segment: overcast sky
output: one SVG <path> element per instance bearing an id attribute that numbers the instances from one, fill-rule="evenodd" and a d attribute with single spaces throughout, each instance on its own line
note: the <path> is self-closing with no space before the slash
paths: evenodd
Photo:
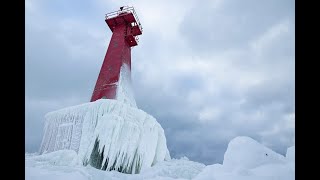
<path id="1" fill-rule="evenodd" d="M 221 163 L 229 141 L 236 136 L 249 136 L 279 153 L 285 154 L 287 147 L 294 145 L 295 131 L 295 9 L 294 0 L 147 0 L 90 0 L 26 0 L 26 22 L 25 26 L 26 42 L 26 61 L 25 126 L 26 152 L 37 152 L 43 135 L 44 116 L 47 112 L 74 105 L 89 102 L 112 34 L 104 20 L 105 14 L 118 9 L 123 5 L 134 5 L 144 30 L 138 46 L 132 49 L 132 79 L 135 96 L 138 107 L 154 116 L 165 130 L 168 147 L 172 157 L 177 158 L 186 156 L 191 160 L 208 164 Z"/>

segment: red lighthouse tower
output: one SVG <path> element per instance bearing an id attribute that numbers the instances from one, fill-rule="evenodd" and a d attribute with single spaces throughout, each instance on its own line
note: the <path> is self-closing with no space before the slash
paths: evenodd
<path id="1" fill-rule="evenodd" d="M 142 27 L 137 16 L 133 7 L 120 7 L 120 10 L 106 14 L 105 21 L 113 33 L 98 77 L 91 99 L 91 102 L 95 101 L 102 98 L 111 99 L 115 99 L 117 94 L 118 82 L 119 80 L 121 67 L 125 64 L 131 69 L 131 47 L 138 45 L 138 35 L 142 35 Z"/>

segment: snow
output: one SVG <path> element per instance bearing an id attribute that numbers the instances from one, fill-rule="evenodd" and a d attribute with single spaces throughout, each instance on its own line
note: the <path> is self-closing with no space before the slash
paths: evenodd
<path id="1" fill-rule="evenodd" d="M 76 166 L 81 165 L 81 162 L 76 152 L 72 150 L 59 150 L 47 154 L 43 154 L 38 156 L 33 155 L 29 155 L 28 158 L 29 159 L 33 160 L 33 162 L 37 162 L 38 166 L 40 164 L 44 164 L 60 166 Z"/>
<path id="2" fill-rule="evenodd" d="M 224 155 L 223 167 L 232 170 L 235 168 L 240 168 L 249 169 L 257 167 L 258 165 L 271 163 L 273 164 L 280 163 L 284 163 L 285 157 L 281 155 L 262 145 L 256 141 L 251 138 L 247 137 L 237 137 L 232 140 L 229 142 L 227 150 Z"/>
<path id="3" fill-rule="evenodd" d="M 253 139 L 248 137 L 235 137 L 229 144 L 224 156 L 224 160 L 222 164 L 215 164 L 206 166 L 200 163 L 191 161 L 186 158 L 176 159 L 170 159 L 159 162 L 152 166 L 141 170 L 140 174 L 126 174 L 115 171 L 103 171 L 89 166 L 83 166 L 77 163 L 79 160 L 74 150 L 62 150 L 46 154 L 26 154 L 25 160 L 26 162 L 26 180 L 36 180 L 44 179 L 48 180 L 55 179 L 86 180 L 101 180 L 105 179 L 118 180 L 122 179 L 131 180 L 141 180 L 139 179 L 149 180 L 153 179 L 160 180 L 185 180 L 189 179 L 198 180 L 273 180 L 295 180 L 295 161 L 294 157 L 295 151 L 295 146 L 288 147 L 286 156 L 281 155 L 264 146 Z"/>
<path id="4" fill-rule="evenodd" d="M 184 157 L 180 159 L 173 159 L 169 161 L 165 161 L 158 163 L 150 168 L 149 168 L 142 172 L 143 177 L 149 179 L 150 179 L 156 175 L 158 176 L 174 178 L 188 179 L 192 179 L 193 178 L 202 171 L 205 167 L 205 165 L 201 163 L 195 162 L 189 160 L 185 157 Z"/>
<path id="5" fill-rule="evenodd" d="M 126 173 L 139 173 L 140 171 L 166 159 L 170 160 L 170 155 L 167 148 L 164 130 L 155 118 L 143 111 L 117 100 L 101 99 L 96 101 L 66 108 L 46 114 L 46 119 L 43 138 L 40 149 L 40 154 L 66 149 L 72 150 L 78 153 L 79 158 L 83 165 L 90 165 L 97 168 L 110 171 L 114 169 Z"/>
<path id="6" fill-rule="evenodd" d="M 34 155 L 26 155 L 26 180 L 37 180 L 44 179 L 49 180 L 53 179 L 88 180 L 95 180 L 112 179 L 119 180 L 126 179 L 130 180 L 153 179 L 163 180 L 186 179 L 191 179 L 197 175 L 205 166 L 204 164 L 194 162 L 184 159 L 173 159 L 166 161 L 162 161 L 151 167 L 146 169 L 139 174 L 126 174 L 115 171 L 104 171 L 94 168 L 89 165 L 87 166 L 77 165 L 70 163 L 71 157 L 77 158 L 73 155 L 77 154 L 72 150 L 62 150 L 58 151 L 41 155 L 32 154 Z M 50 153 L 50 157 L 54 159 L 64 161 L 63 157 L 68 157 L 70 158 L 65 159 L 66 162 L 55 163 L 49 158 L 47 158 Z"/>
<path id="7" fill-rule="evenodd" d="M 288 159 L 286 160 L 293 161 L 294 163 L 295 159 L 295 146 L 293 146 L 287 149 L 286 157 Z"/>
<path id="8" fill-rule="evenodd" d="M 230 141 L 227 150 L 224 155 L 224 159 L 223 164 L 217 164 L 206 166 L 204 170 L 196 176 L 195 180 L 207 179 L 220 180 L 231 180 L 235 179 L 240 180 L 257 180 L 255 179 L 264 180 L 278 179 L 295 180 L 294 171 L 295 173 L 294 160 L 290 157 L 288 158 L 281 155 L 264 146 L 253 139 L 249 137 L 242 137 L 237 137 Z M 288 148 L 291 153 L 295 146 Z"/>
<path id="9" fill-rule="evenodd" d="M 131 72 L 130 67 L 126 64 L 125 63 L 121 66 L 120 71 L 120 73 L 116 95 L 116 100 L 117 100 L 124 103 L 136 108 L 137 108 L 136 102 L 135 101 L 132 87 L 131 76 Z"/>

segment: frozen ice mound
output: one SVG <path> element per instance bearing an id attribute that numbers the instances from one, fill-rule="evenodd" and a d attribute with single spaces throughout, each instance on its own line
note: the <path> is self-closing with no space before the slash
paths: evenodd
<path id="1" fill-rule="evenodd" d="M 236 167 L 241 167 L 247 169 L 254 168 L 260 165 L 273 163 L 284 163 L 285 159 L 285 157 L 275 152 L 259 143 L 253 139 L 249 137 L 241 136 L 235 138 L 229 142 L 228 147 L 224 155 L 224 159 L 223 163 L 224 167 L 231 169 L 233 169 Z"/>
<path id="2" fill-rule="evenodd" d="M 65 149 L 74 150 L 77 154 L 83 165 L 90 165 L 99 169 L 110 171 L 115 170 L 126 173 L 138 173 L 143 169 L 151 166 L 161 161 L 170 159 L 170 155 L 167 148 L 164 130 L 154 117 L 141 110 L 121 101 L 106 99 L 101 99 L 96 101 L 66 108 L 46 114 L 45 120 L 44 134 L 40 149 L 40 154 Z"/>
<path id="3" fill-rule="evenodd" d="M 228 147 L 224 155 L 223 164 L 216 164 L 210 165 L 205 167 L 203 171 L 198 174 L 195 178 L 195 180 L 204 180 L 208 179 L 217 180 L 231 180 L 235 179 L 240 180 L 269 180 L 278 179 L 295 180 L 295 175 L 294 158 L 292 161 L 292 155 L 290 155 L 294 153 L 294 146 L 288 149 L 286 158 L 283 156 L 275 152 L 261 144 L 249 137 L 240 136 L 233 139 L 229 142 Z"/>
<path id="4" fill-rule="evenodd" d="M 287 149 L 286 158 L 289 162 L 290 161 L 294 162 L 295 160 L 295 146 L 292 146 Z"/>

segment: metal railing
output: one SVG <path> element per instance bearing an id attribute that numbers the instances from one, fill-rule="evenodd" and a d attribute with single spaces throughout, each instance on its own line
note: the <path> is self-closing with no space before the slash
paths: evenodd
<path id="1" fill-rule="evenodd" d="M 142 32 L 143 29 L 138 17 L 133 7 L 125 6 L 123 6 L 122 9 L 115 11 L 105 14 L 105 19 L 109 19 L 117 16 L 121 14 L 122 13 L 132 13 L 134 17 L 141 32 Z"/>

